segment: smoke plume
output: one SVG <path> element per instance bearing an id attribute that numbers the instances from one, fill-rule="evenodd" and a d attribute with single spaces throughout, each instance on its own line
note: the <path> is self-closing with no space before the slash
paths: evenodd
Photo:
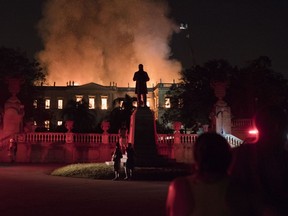
<path id="1" fill-rule="evenodd" d="M 179 62 L 175 60 L 169 60 L 170 52 L 169 41 L 172 35 L 177 29 L 176 25 L 171 19 L 167 18 L 169 11 L 167 4 L 164 0 L 47 0 L 44 5 L 43 10 L 43 16 L 39 23 L 38 28 L 44 44 L 44 49 L 37 54 L 37 58 L 48 69 L 48 83 L 56 82 L 56 85 L 65 85 L 69 80 L 81 84 L 92 82 L 104 85 L 114 82 L 119 86 L 135 85 L 132 80 L 134 72 L 138 70 L 138 64 L 143 64 L 150 77 L 149 86 L 160 82 L 160 78 L 164 82 L 178 81 L 181 66 Z"/>

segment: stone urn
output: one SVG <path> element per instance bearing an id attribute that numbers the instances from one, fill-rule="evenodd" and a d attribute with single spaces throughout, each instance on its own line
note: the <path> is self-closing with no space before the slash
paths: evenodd
<path id="1" fill-rule="evenodd" d="M 108 131 L 110 127 L 110 122 L 108 121 L 103 121 L 101 124 L 101 129 L 103 130 L 103 134 L 108 134 Z"/>
<path id="2" fill-rule="evenodd" d="M 66 132 L 71 133 L 74 125 L 74 121 L 72 120 L 68 120 L 65 122 L 65 126 L 68 131 Z"/>
<path id="3" fill-rule="evenodd" d="M 12 78 L 10 77 L 6 79 L 6 81 L 8 84 L 8 89 L 11 94 L 13 98 L 17 96 L 16 95 L 20 92 L 20 87 L 23 82 L 23 80 L 19 78 Z"/>
<path id="4" fill-rule="evenodd" d="M 182 123 L 178 121 L 176 121 L 176 123 L 175 121 L 173 125 L 174 127 L 175 133 L 180 133 L 180 131 Z"/>
<path id="5" fill-rule="evenodd" d="M 175 121 L 173 125 L 174 127 L 175 132 L 174 135 L 174 143 L 176 144 L 180 144 L 181 140 L 180 139 L 180 134 L 181 136 L 180 131 L 182 123 L 178 121 L 176 123 Z"/>
<path id="6" fill-rule="evenodd" d="M 222 99 L 224 98 L 226 94 L 226 90 L 228 85 L 228 83 L 224 81 L 223 82 L 219 81 L 215 81 L 211 83 L 211 87 L 214 89 L 214 93 L 215 95 L 218 99 L 217 104 L 226 105 L 226 102 Z"/>

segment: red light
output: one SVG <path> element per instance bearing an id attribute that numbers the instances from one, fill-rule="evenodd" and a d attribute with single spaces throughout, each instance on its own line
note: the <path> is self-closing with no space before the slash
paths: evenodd
<path id="1" fill-rule="evenodd" d="M 256 129 L 252 129 L 254 130 L 249 130 L 248 133 L 252 135 L 257 135 L 258 134 L 258 130 Z"/>
<path id="2" fill-rule="evenodd" d="M 259 137 L 258 138 L 259 134 L 259 133 L 257 129 L 255 127 L 254 129 L 250 129 L 248 132 L 247 136 L 244 141 L 246 144 L 253 144 L 257 142 Z"/>

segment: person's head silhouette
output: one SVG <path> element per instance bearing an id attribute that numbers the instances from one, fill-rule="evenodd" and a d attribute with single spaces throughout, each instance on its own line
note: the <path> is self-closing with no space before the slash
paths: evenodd
<path id="1" fill-rule="evenodd" d="M 139 67 L 139 71 L 143 71 L 143 64 L 139 64 L 138 69 Z"/>
<path id="2" fill-rule="evenodd" d="M 219 134 L 215 133 L 204 133 L 199 136 L 196 141 L 194 147 L 194 157 L 196 162 L 196 166 L 198 173 L 203 174 L 207 174 L 226 175 L 231 162 L 232 157 L 231 148 L 225 138 Z"/>

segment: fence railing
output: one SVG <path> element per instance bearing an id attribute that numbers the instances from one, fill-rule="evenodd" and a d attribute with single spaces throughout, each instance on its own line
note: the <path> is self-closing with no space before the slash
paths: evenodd
<path id="1" fill-rule="evenodd" d="M 102 143 L 102 134 L 73 134 L 73 141 L 77 143 Z"/>
<path id="2" fill-rule="evenodd" d="M 18 134 L 18 140 L 21 141 L 36 143 L 39 142 L 47 143 L 60 142 L 65 142 L 66 138 L 66 134 L 64 133 L 41 133 L 36 132 L 38 133 L 32 133 Z"/>
<path id="3" fill-rule="evenodd" d="M 195 143 L 196 140 L 198 136 L 197 134 L 180 134 L 180 143 Z"/>
<path id="4" fill-rule="evenodd" d="M 252 119 L 234 119 L 236 120 L 232 120 L 232 127 L 235 128 L 246 128 L 252 126 Z"/>
<path id="5" fill-rule="evenodd" d="M 44 133 L 39 132 L 35 133 L 18 134 L 18 141 L 22 142 L 35 143 L 56 143 L 58 142 L 65 143 L 66 139 L 67 133 Z M 197 134 L 156 134 L 156 140 L 157 144 L 162 146 L 164 145 L 171 146 L 174 144 L 195 143 L 198 136 Z M 78 144 L 85 143 L 93 144 L 103 143 L 103 134 L 89 134 L 73 133 L 73 142 Z M 232 147 L 236 147 L 241 145 L 243 141 L 240 139 L 230 134 L 226 134 L 225 137 L 231 146 Z M 108 138 L 108 143 L 115 143 L 119 141 L 119 134 L 107 134 Z M 128 140 L 128 135 L 127 138 Z"/>
<path id="6" fill-rule="evenodd" d="M 234 148 L 240 146 L 243 142 L 244 141 L 230 134 L 228 134 L 224 135 L 224 136 L 232 148 Z"/>

